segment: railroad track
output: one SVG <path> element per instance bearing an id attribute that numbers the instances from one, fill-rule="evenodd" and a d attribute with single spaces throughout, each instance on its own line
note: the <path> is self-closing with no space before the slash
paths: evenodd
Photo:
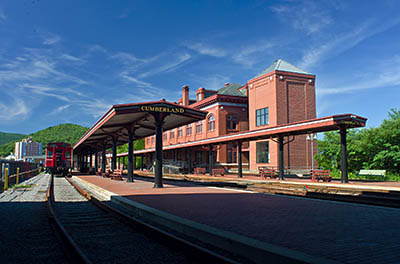
<path id="1" fill-rule="evenodd" d="M 48 211 L 61 233 L 73 255 L 74 262 L 89 263 L 238 263 L 234 261 L 187 241 L 136 220 L 120 211 L 101 202 L 78 187 L 74 187 L 69 179 L 61 177 L 53 177 L 48 192 Z"/>

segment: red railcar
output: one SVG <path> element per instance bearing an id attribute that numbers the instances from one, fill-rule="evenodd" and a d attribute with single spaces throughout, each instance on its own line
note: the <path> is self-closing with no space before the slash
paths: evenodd
<path id="1" fill-rule="evenodd" d="M 45 164 L 46 170 L 52 174 L 61 174 L 65 175 L 71 170 L 72 166 L 72 149 L 70 144 L 61 142 L 56 142 L 52 143 L 48 143 L 46 151 L 46 159 Z"/>

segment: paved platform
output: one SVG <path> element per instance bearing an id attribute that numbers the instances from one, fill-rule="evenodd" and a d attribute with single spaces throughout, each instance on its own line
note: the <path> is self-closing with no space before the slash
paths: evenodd
<path id="1" fill-rule="evenodd" d="M 400 263 L 400 209 L 301 198 L 255 193 L 243 191 L 200 186 L 187 183 L 169 183 L 165 180 L 165 188 L 159 189 L 153 189 L 153 181 L 137 180 L 133 183 L 127 183 L 123 181 L 115 181 L 97 176 L 76 176 L 86 182 L 97 186 L 117 196 L 167 213 L 181 218 L 226 232 L 236 234 L 240 237 L 260 242 L 257 246 L 277 246 L 278 250 L 287 249 L 286 253 L 306 257 L 314 263 L 326 263 L 330 261 L 338 263 Z"/>

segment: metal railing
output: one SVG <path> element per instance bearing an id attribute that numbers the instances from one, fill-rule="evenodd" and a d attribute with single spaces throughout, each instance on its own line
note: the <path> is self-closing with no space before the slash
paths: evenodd
<path id="1" fill-rule="evenodd" d="M 7 190 L 10 186 L 17 185 L 22 182 L 40 173 L 41 169 L 40 164 L 20 161 L 0 160 L 0 192 Z"/>

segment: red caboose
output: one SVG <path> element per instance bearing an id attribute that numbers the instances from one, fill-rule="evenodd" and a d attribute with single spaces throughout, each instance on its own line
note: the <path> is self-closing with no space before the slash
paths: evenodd
<path id="1" fill-rule="evenodd" d="M 46 159 L 45 164 L 46 170 L 52 174 L 61 174 L 66 175 L 72 167 L 72 157 L 71 153 L 72 149 L 70 144 L 66 143 L 58 142 L 53 143 L 48 143 L 46 151 Z"/>

